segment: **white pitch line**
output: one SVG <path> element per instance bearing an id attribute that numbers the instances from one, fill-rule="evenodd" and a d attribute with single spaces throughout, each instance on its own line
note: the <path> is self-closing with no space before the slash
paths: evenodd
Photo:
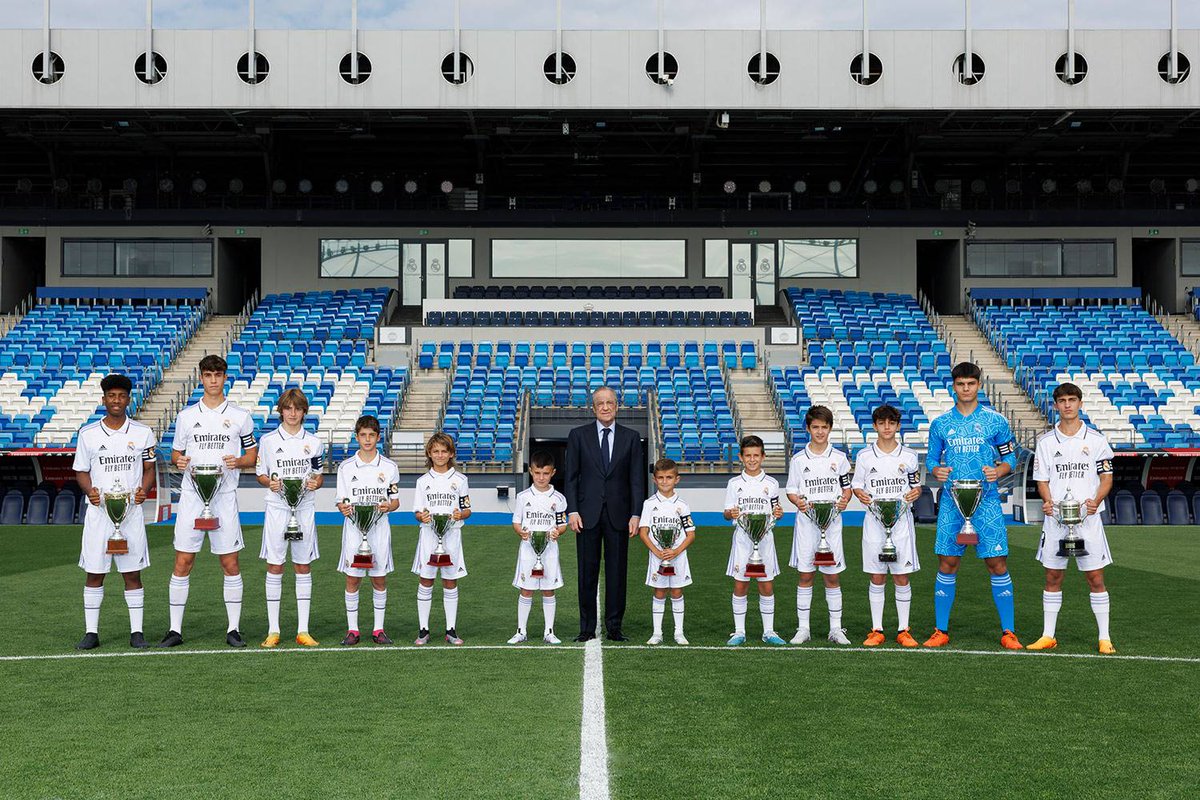
<path id="1" fill-rule="evenodd" d="M 608 752 L 607 748 L 602 648 L 599 640 L 592 640 L 585 645 L 581 724 L 581 748 L 579 778 L 579 800 L 609 800 Z"/>
<path id="2" fill-rule="evenodd" d="M 592 644 L 601 647 L 597 639 L 587 645 L 566 644 L 550 647 L 520 647 L 505 645 L 466 645 L 455 647 L 409 645 L 355 648 L 338 647 L 270 649 L 236 649 L 232 648 L 188 650 L 171 649 L 127 650 L 112 652 L 77 652 L 53 654 L 0 656 L 0 662 L 53 661 L 87 659 L 214 655 L 236 657 L 302 655 L 411 652 L 503 651 L 515 653 L 545 653 L 586 651 Z M 1103 661 L 1135 661 L 1200 664 L 1200 657 L 1182 657 L 1124 654 L 1072 653 L 951 649 L 873 649 L 818 646 L 784 647 L 751 647 L 733 648 L 721 645 L 656 646 L 624 644 L 602 646 L 608 653 L 651 650 L 662 653 L 693 651 L 721 652 L 744 654 L 802 655 L 806 653 L 830 653 L 873 656 L 892 654 L 915 657 L 933 657 L 959 655 L 990 657 L 1088 659 Z"/>

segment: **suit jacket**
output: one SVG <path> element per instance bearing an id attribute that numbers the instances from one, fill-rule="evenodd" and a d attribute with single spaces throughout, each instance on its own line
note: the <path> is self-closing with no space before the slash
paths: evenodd
<path id="1" fill-rule="evenodd" d="M 645 468 L 643 450 L 640 438 L 633 429 L 614 423 L 612 453 L 607 473 L 603 468 L 596 422 L 594 420 L 569 432 L 566 454 L 565 494 L 568 512 L 580 514 L 585 528 L 593 528 L 600 523 L 601 508 L 605 508 L 610 525 L 624 531 L 630 518 L 639 513 L 644 496 L 643 472 Z"/>

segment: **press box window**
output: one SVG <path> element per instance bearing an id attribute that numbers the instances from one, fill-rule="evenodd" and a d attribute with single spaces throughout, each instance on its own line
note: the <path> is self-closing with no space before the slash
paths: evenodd
<path id="1" fill-rule="evenodd" d="M 213 273 L 213 248 L 210 240 L 147 239 L 143 240 L 69 240 L 63 240 L 62 275 L 67 276 L 110 277 L 210 277 Z"/>

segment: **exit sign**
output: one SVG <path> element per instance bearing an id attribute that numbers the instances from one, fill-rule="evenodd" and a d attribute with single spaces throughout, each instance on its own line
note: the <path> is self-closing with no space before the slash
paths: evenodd
<path id="1" fill-rule="evenodd" d="M 1152 228 L 1148 230 L 1148 235 L 1153 236 L 1158 236 L 1160 232 L 1158 228 Z"/>
<path id="2" fill-rule="evenodd" d="M 758 229 L 747 229 L 747 236 L 758 237 L 759 233 Z"/>
<path id="3" fill-rule="evenodd" d="M 30 231 L 29 227 L 21 227 L 17 230 L 19 235 L 29 235 Z"/>
<path id="4" fill-rule="evenodd" d="M 235 235 L 240 236 L 244 236 L 246 232 L 246 229 L 242 227 L 236 227 L 235 230 Z"/>
<path id="5" fill-rule="evenodd" d="M 943 235 L 943 230 L 941 229 L 934 229 L 931 234 L 935 237 L 942 237 Z"/>
<path id="6" fill-rule="evenodd" d="M 418 233 L 422 236 L 426 236 L 430 234 L 428 229 L 419 229 Z"/>

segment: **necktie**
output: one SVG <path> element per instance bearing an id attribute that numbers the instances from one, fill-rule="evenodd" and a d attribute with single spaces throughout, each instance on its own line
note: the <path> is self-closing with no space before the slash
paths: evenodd
<path id="1" fill-rule="evenodd" d="M 611 459 L 609 445 L 609 438 L 611 431 L 606 427 L 602 429 L 601 454 L 601 458 L 603 467 L 607 471 L 610 465 Z"/>

